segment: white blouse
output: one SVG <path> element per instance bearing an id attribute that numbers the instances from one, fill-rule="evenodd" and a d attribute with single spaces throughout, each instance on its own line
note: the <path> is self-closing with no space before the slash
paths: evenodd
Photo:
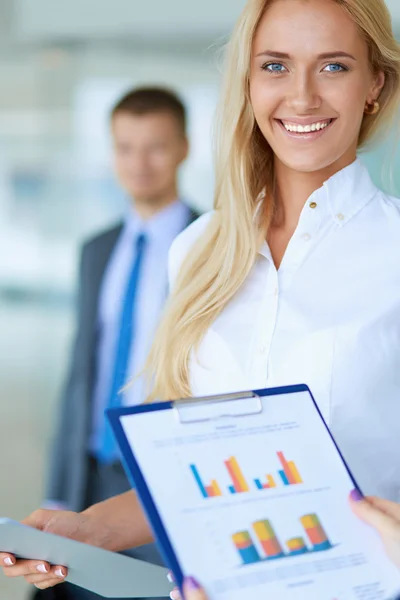
<path id="1" fill-rule="evenodd" d="M 296 232 L 290 242 L 280 268 L 276 270 L 267 244 L 260 250 L 256 263 L 244 285 L 207 332 L 197 355 L 192 357 L 190 374 L 193 394 L 198 396 L 301 383 L 309 386 L 349 465 L 364 492 L 400 501 L 400 200 L 386 195 L 375 187 L 363 165 L 358 161 L 336 174 L 311 196 L 303 209 Z M 177 237 L 170 251 L 170 277 L 172 286 L 183 260 L 193 243 L 206 228 L 211 215 L 206 214 Z"/>

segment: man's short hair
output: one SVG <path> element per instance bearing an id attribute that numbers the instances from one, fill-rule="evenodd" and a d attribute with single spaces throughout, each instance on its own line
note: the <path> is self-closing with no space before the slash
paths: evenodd
<path id="1" fill-rule="evenodd" d="M 111 115 L 112 120 L 118 114 L 123 113 L 138 116 L 159 113 L 169 113 L 175 118 L 182 131 L 183 135 L 186 135 L 187 118 L 186 109 L 182 101 L 176 93 L 165 88 L 157 87 L 141 87 L 128 92 L 124 97 L 119 100 L 112 110 Z"/>

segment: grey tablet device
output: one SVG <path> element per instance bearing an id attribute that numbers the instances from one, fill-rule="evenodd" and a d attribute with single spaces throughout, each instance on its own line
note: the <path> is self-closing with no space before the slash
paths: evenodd
<path id="1" fill-rule="evenodd" d="M 143 598 L 168 597 L 172 588 L 167 579 L 167 569 L 125 556 L 114 553 L 26 526 L 10 519 L 2 518 L 0 522 L 0 551 L 13 554 L 20 558 L 42 560 L 54 565 L 62 565 L 68 567 L 68 574 L 67 581 L 104 597 L 109 598 Z"/>

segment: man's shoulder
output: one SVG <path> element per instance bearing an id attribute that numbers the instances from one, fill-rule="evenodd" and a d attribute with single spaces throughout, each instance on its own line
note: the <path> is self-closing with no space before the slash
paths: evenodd
<path id="1" fill-rule="evenodd" d="M 123 222 L 119 222 L 113 226 L 97 233 L 91 236 L 85 240 L 82 246 L 82 254 L 85 254 L 94 252 L 104 245 L 111 246 L 115 244 L 123 229 Z"/>

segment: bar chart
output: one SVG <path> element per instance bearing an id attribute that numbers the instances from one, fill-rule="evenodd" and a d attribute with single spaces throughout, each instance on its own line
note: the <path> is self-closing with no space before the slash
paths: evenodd
<path id="1" fill-rule="evenodd" d="M 258 562 L 282 559 L 304 554 L 309 554 L 327 551 L 333 547 L 325 531 L 317 514 L 313 513 L 304 516 L 299 519 L 304 531 L 305 537 L 294 537 L 287 540 L 284 545 L 280 541 L 270 520 L 266 519 L 257 521 L 252 524 L 253 534 L 257 541 L 256 542 L 248 530 L 240 531 L 233 534 L 232 539 L 234 545 L 241 559 L 242 565 L 246 565 L 253 564 Z M 308 546 L 305 539 L 306 537 L 308 541 Z M 260 549 L 262 549 L 263 555 L 261 554 Z"/>
<path id="2" fill-rule="evenodd" d="M 302 478 L 295 462 L 286 460 L 284 452 L 276 452 L 280 467 L 277 471 L 277 477 L 270 473 L 266 475 L 264 480 L 257 478 L 246 478 L 242 469 L 236 457 L 231 457 L 223 462 L 230 480 L 230 484 L 226 488 L 227 492 L 232 495 L 247 493 L 254 489 L 260 491 L 277 488 L 279 484 L 284 487 L 303 483 Z M 207 485 L 200 474 L 199 468 L 195 464 L 191 464 L 190 469 L 200 492 L 203 498 L 213 498 L 222 496 L 224 487 L 214 478 Z"/>

